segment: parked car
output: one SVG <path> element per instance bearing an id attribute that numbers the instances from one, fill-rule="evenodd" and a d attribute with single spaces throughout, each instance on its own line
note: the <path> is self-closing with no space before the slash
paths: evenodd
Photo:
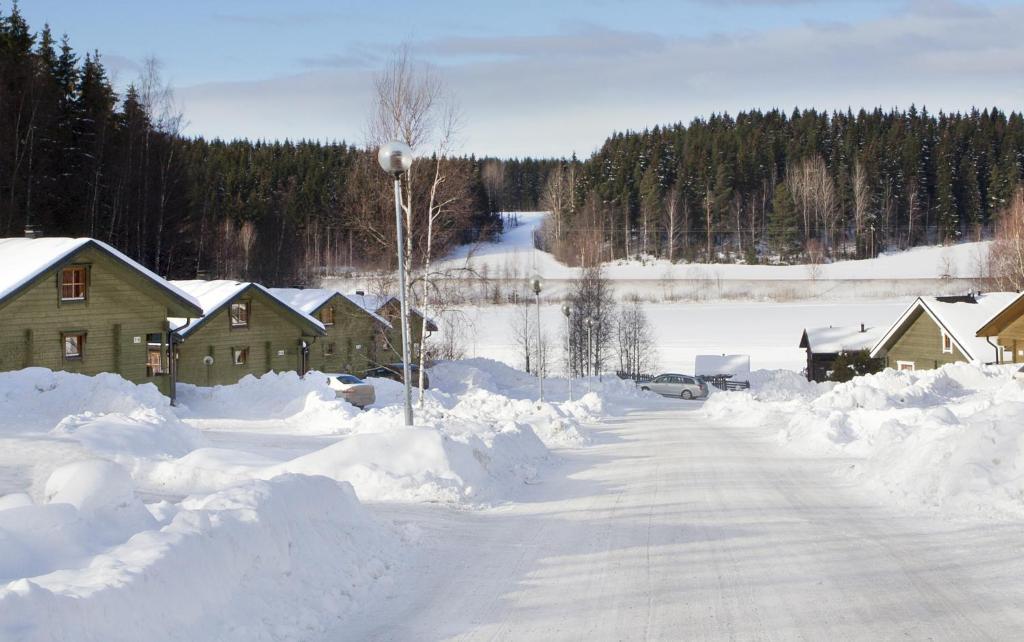
<path id="1" fill-rule="evenodd" d="M 375 391 L 373 386 L 353 375 L 344 373 L 326 373 L 328 377 L 328 385 L 336 392 L 336 396 L 344 399 L 356 407 L 363 408 L 375 402 Z"/>
<path id="2" fill-rule="evenodd" d="M 706 397 L 708 393 L 708 387 L 705 382 L 693 376 L 670 373 L 660 375 L 641 385 L 641 390 L 648 390 L 669 397 L 675 397 L 685 399 L 690 399 Z"/>
<path id="3" fill-rule="evenodd" d="M 399 362 L 380 366 L 369 370 L 364 373 L 364 377 L 369 378 L 384 378 L 403 383 L 403 364 Z M 418 385 L 419 381 L 419 366 L 414 364 L 410 364 L 410 374 L 412 378 L 411 385 Z M 429 388 L 430 386 L 428 374 L 424 372 L 424 387 Z"/>

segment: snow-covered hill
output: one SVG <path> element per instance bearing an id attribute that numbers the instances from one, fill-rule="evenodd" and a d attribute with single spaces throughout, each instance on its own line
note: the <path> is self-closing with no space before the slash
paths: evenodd
<path id="1" fill-rule="evenodd" d="M 988 241 L 944 246 L 921 247 L 901 252 L 883 254 L 874 259 L 843 261 L 813 267 L 806 265 L 760 265 L 685 263 L 672 263 L 663 259 L 623 260 L 605 264 L 606 277 L 618 281 L 713 279 L 738 280 L 776 280 L 799 281 L 811 279 L 826 280 L 870 279 L 875 280 L 960 278 L 976 278 L 987 251 Z M 439 265 L 451 268 L 470 267 L 476 275 L 485 273 L 494 278 L 526 278 L 537 273 L 547 279 L 573 279 L 579 271 L 561 263 L 550 254 L 536 249 L 533 242 L 534 234 L 542 224 L 546 212 L 515 212 L 519 225 L 505 231 L 496 241 L 460 247 Z"/>

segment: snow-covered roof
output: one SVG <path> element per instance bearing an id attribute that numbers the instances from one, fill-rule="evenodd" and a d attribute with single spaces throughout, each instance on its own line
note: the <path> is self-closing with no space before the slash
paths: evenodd
<path id="1" fill-rule="evenodd" d="M 193 323 L 186 325 L 186 320 L 179 318 L 169 318 L 171 330 L 177 330 L 180 335 L 184 337 L 202 325 L 202 321 L 212 315 L 230 301 L 247 289 L 252 288 L 258 289 L 287 309 L 298 315 L 324 333 L 325 329 L 321 322 L 305 312 L 276 297 L 271 291 L 258 283 L 229 280 L 183 280 L 171 282 L 176 286 L 188 293 L 197 300 L 203 311 L 203 317 Z"/>
<path id="2" fill-rule="evenodd" d="M 804 336 L 801 341 L 801 347 L 806 347 L 815 353 L 835 353 L 865 350 L 869 350 L 874 347 L 883 333 L 884 328 L 876 327 L 866 327 L 859 325 L 852 326 L 835 326 L 811 328 L 805 329 Z"/>
<path id="3" fill-rule="evenodd" d="M 331 289 L 303 288 L 270 288 L 270 292 L 279 299 L 289 305 L 310 315 L 335 295 L 340 295 L 349 300 L 376 321 L 387 327 L 391 327 L 390 323 L 373 309 L 369 309 L 362 304 L 358 295 L 347 295 Z"/>
<path id="4" fill-rule="evenodd" d="M 1016 320 L 1020 316 L 1014 316 L 1010 308 L 1016 306 L 1024 300 L 1024 293 L 1018 293 L 1007 305 L 993 313 L 990 317 L 983 322 L 976 333 L 976 335 L 985 336 L 992 336 L 1005 329 L 1005 327 Z"/>
<path id="5" fill-rule="evenodd" d="M 108 254 L 130 267 L 162 289 L 190 306 L 201 307 L 198 301 L 187 293 L 130 258 L 110 245 L 96 239 L 86 238 L 51 237 L 36 238 L 15 237 L 0 239 L 0 300 L 4 299 L 77 252 L 90 245 Z"/>
<path id="6" fill-rule="evenodd" d="M 709 376 L 722 375 L 731 375 L 737 379 L 749 377 L 750 371 L 750 355 L 726 355 L 696 355 L 695 360 L 695 375 L 705 375 Z"/>
<path id="7" fill-rule="evenodd" d="M 268 288 L 269 292 L 282 301 L 292 307 L 307 314 L 312 314 L 338 292 L 332 290 L 312 288 Z"/>
<path id="8" fill-rule="evenodd" d="M 1018 293 L 997 292 L 974 295 L 974 297 L 918 297 L 897 321 L 876 344 L 872 350 L 872 356 L 876 356 L 896 339 L 916 317 L 915 312 L 919 310 L 929 315 L 951 338 L 960 351 L 967 359 L 977 362 L 990 362 L 995 355 L 995 349 L 985 338 L 976 336 L 978 329 L 1009 305 L 1018 297 Z"/>

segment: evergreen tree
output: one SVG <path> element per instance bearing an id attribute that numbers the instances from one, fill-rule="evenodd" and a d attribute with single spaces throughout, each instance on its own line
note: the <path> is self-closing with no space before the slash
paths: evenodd
<path id="1" fill-rule="evenodd" d="M 769 217 L 768 232 L 771 245 L 784 263 L 800 253 L 801 247 L 799 238 L 801 226 L 798 214 L 790 192 L 784 183 L 779 183 L 775 189 L 772 201 L 772 209 Z"/>

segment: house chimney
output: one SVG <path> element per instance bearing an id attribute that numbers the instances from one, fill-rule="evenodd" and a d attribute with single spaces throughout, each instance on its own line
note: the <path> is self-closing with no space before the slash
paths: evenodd
<path id="1" fill-rule="evenodd" d="M 26 224 L 24 231 L 24 237 L 28 239 L 35 239 L 41 237 L 41 231 L 35 226 L 30 224 Z"/>
<path id="2" fill-rule="evenodd" d="M 204 269 L 200 269 L 196 271 L 195 279 L 199 280 L 209 280 L 209 271 Z"/>
<path id="3" fill-rule="evenodd" d="M 355 294 L 359 296 L 364 296 L 365 294 L 363 290 L 357 290 L 356 289 Z"/>
<path id="4" fill-rule="evenodd" d="M 866 328 L 864 323 L 861 323 L 860 332 L 866 332 Z"/>

